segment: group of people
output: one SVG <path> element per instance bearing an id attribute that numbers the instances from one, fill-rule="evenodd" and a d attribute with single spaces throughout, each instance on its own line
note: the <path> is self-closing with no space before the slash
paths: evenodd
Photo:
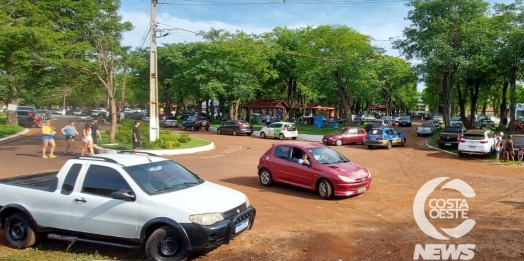
<path id="1" fill-rule="evenodd" d="M 101 134 L 98 125 L 98 119 L 94 118 L 91 123 L 86 123 L 83 128 L 81 137 L 82 143 L 81 155 L 84 156 L 85 152 L 89 153 L 89 155 L 95 155 L 94 145 L 98 144 L 98 138 L 101 138 Z M 56 133 L 55 128 L 51 127 L 51 123 L 48 119 L 42 127 L 42 138 L 43 142 L 42 157 L 45 158 L 55 158 L 54 152 L 56 145 L 54 137 Z M 76 136 L 80 135 L 75 126 L 75 121 L 71 120 L 69 124 L 62 128 L 61 131 L 65 137 L 67 144 L 67 146 L 64 154 L 74 155 L 74 144 Z M 133 154 L 141 145 L 141 139 L 139 129 L 140 121 L 135 121 L 135 125 L 133 129 L 132 143 L 133 145 Z M 49 156 L 46 155 L 46 151 L 49 146 Z"/>
<path id="2" fill-rule="evenodd" d="M 511 161 L 515 161 L 515 144 L 514 144 L 512 135 L 509 135 L 507 139 L 506 140 L 502 139 L 502 132 L 501 135 L 496 137 L 495 146 L 495 153 L 496 157 L 495 162 L 499 164 L 499 158 L 501 154 L 504 161 L 507 162 L 511 159 Z M 523 165 L 524 151 L 524 147 L 520 146 L 517 151 L 517 155 L 518 165 L 521 166 Z"/>
<path id="3" fill-rule="evenodd" d="M 97 144 L 98 138 L 101 138 L 101 134 L 98 127 L 98 119 L 94 118 L 91 123 L 86 123 L 82 130 L 82 141 L 83 145 L 81 151 L 82 157 L 86 151 L 91 155 L 95 155 L 94 149 L 94 145 Z M 42 127 L 42 138 L 43 142 L 42 157 L 45 158 L 55 158 L 54 152 L 56 147 L 54 136 L 57 133 L 54 127 L 51 126 L 51 123 L 48 119 Z M 67 144 L 65 155 L 69 154 L 74 155 L 74 142 L 76 136 L 80 135 L 77 130 L 75 126 L 75 121 L 71 119 L 70 123 L 61 129 L 63 135 L 64 133 Z M 46 155 L 46 151 L 48 147 L 50 147 L 48 156 Z"/>

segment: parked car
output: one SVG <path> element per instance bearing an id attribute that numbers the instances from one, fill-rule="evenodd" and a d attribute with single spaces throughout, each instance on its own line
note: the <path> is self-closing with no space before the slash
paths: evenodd
<path id="1" fill-rule="evenodd" d="M 435 132 L 435 128 L 433 124 L 434 123 L 428 122 L 423 122 L 417 129 L 417 134 L 418 136 L 429 135 L 433 135 Z"/>
<path id="2" fill-rule="evenodd" d="M 21 249 L 32 247 L 41 236 L 46 236 L 51 239 L 73 242 L 98 243 L 118 247 L 131 248 L 144 247 L 146 256 L 153 261 L 184 260 L 194 251 L 208 250 L 229 243 L 231 239 L 252 228 L 255 219 L 256 211 L 244 193 L 204 180 L 184 167 L 173 161 L 153 155 L 138 155 L 106 154 L 102 156 L 77 156 L 68 160 L 59 172 L 49 172 L 0 180 L 0 227 L 3 228 L 7 244 L 14 248 Z"/>
<path id="3" fill-rule="evenodd" d="M 374 128 L 368 132 L 366 137 L 364 140 L 364 144 L 368 146 L 369 149 L 372 149 L 376 147 L 385 147 L 390 150 L 393 146 L 400 146 L 404 147 L 406 143 L 406 139 L 405 135 L 393 128 Z"/>
<path id="4" fill-rule="evenodd" d="M 245 134 L 250 137 L 253 132 L 254 132 L 254 128 L 252 124 L 248 123 L 247 121 L 239 120 L 229 120 L 217 127 L 217 133 L 220 134 L 231 134 L 235 136 L 239 134 Z"/>
<path id="5" fill-rule="evenodd" d="M 334 196 L 341 197 L 356 195 L 361 194 L 369 190 L 372 181 L 371 174 L 367 169 L 352 162 L 336 150 L 324 145 L 308 143 L 279 143 L 273 144 L 270 149 L 265 152 L 259 160 L 258 169 L 259 180 L 262 185 L 268 187 L 276 183 L 282 183 L 307 189 L 318 193 L 321 198 L 328 199 Z M 307 162 L 302 161 L 303 155 L 307 158 Z"/>
<path id="6" fill-rule="evenodd" d="M 17 111 L 17 120 L 19 125 L 27 128 L 34 127 L 40 127 L 41 121 L 42 120 L 40 116 L 38 116 L 35 112 L 31 111 Z"/>
<path id="7" fill-rule="evenodd" d="M 335 145 L 340 146 L 346 144 L 356 144 L 358 143 L 363 144 L 365 138 L 367 134 L 366 130 L 362 128 L 352 127 L 347 127 L 349 128 L 344 128 L 337 131 L 331 134 L 324 135 L 322 140 L 324 144 L 329 145 Z"/>
<path id="8" fill-rule="evenodd" d="M 426 122 L 432 124 L 432 125 L 435 130 L 435 131 L 440 129 L 441 127 L 441 125 L 439 121 L 437 120 L 431 120 L 433 119 L 429 120 Z"/>
<path id="9" fill-rule="evenodd" d="M 442 149 L 446 147 L 457 147 L 461 138 L 465 131 L 465 129 L 459 126 L 457 127 L 446 127 L 443 132 L 439 134 L 437 138 L 438 142 L 438 146 Z"/>
<path id="10" fill-rule="evenodd" d="M 171 116 L 165 116 L 162 121 L 162 127 L 177 127 L 178 125 L 177 119 L 175 117 Z"/>
<path id="11" fill-rule="evenodd" d="M 189 130 L 193 131 L 203 129 L 204 129 L 209 132 L 210 124 L 210 123 L 206 117 L 205 117 L 199 116 L 201 117 L 188 117 L 182 124 L 182 129 L 185 130 L 191 129 Z"/>
<path id="12" fill-rule="evenodd" d="M 43 110 L 39 109 L 34 111 L 36 112 L 34 113 L 40 114 L 41 119 L 46 120 L 51 119 L 52 116 L 50 112 L 46 110 Z"/>
<path id="13" fill-rule="evenodd" d="M 34 107 L 28 106 L 18 106 L 17 109 L 19 111 L 28 111 L 35 112 L 36 109 Z"/>
<path id="14" fill-rule="evenodd" d="M 515 155 L 518 155 L 518 151 L 520 147 L 524 147 L 524 134 L 514 134 L 512 135 L 512 139 L 514 146 L 514 151 Z"/>
<path id="15" fill-rule="evenodd" d="M 82 115 L 82 110 L 78 109 L 73 111 L 73 115 L 79 116 Z"/>
<path id="16" fill-rule="evenodd" d="M 394 126 L 393 122 L 389 119 L 377 119 L 379 120 L 374 120 L 372 124 L 377 127 L 394 127 Z"/>
<path id="17" fill-rule="evenodd" d="M 443 124 L 444 122 L 443 116 L 441 115 L 436 115 L 434 116 L 433 116 L 432 120 L 438 122 L 439 124 Z"/>
<path id="18" fill-rule="evenodd" d="M 493 120 L 485 119 L 481 119 L 483 120 L 480 120 L 477 124 L 480 129 L 487 127 L 487 126 L 492 127 L 494 128 L 495 126 L 495 122 L 491 121 Z"/>
<path id="19" fill-rule="evenodd" d="M 100 114 L 99 110 L 94 109 L 93 111 L 92 109 L 90 115 L 96 117 L 100 116 Z"/>
<path id="20" fill-rule="evenodd" d="M 399 123 L 400 121 L 401 115 L 399 114 L 394 114 L 393 113 L 392 118 L 395 123 Z"/>
<path id="21" fill-rule="evenodd" d="M 141 119 L 142 121 L 149 122 L 150 120 L 150 114 L 148 113 L 143 113 L 143 115 Z"/>
<path id="22" fill-rule="evenodd" d="M 405 126 L 410 127 L 412 126 L 412 122 L 411 119 L 413 119 L 409 116 L 401 116 L 399 119 L 398 127 L 399 125 L 399 127 L 403 127 Z"/>
<path id="23" fill-rule="evenodd" d="M 298 138 L 298 129 L 294 123 L 284 122 L 274 122 L 276 123 L 272 123 L 268 126 L 263 126 L 260 132 L 260 137 L 262 138 L 271 137 L 269 138 L 274 138 L 278 137 L 281 141 L 287 138 L 290 138 L 294 140 Z"/>
<path id="24" fill-rule="evenodd" d="M 485 130 L 467 130 L 463 135 L 458 146 L 458 153 L 459 157 L 463 157 L 466 155 L 490 155 L 494 152 L 495 142 L 495 137 L 491 131 Z"/>

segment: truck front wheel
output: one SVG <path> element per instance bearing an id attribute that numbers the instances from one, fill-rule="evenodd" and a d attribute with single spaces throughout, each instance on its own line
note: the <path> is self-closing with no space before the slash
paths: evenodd
<path id="1" fill-rule="evenodd" d="M 7 218 L 4 229 L 4 235 L 9 245 L 15 248 L 24 249 L 32 246 L 36 243 L 37 239 L 37 234 L 34 229 L 32 223 L 29 218 L 25 215 L 21 213 L 15 213 Z"/>
<path id="2" fill-rule="evenodd" d="M 158 261 L 183 261 L 187 259 L 190 253 L 190 252 L 186 247 L 181 237 L 173 227 L 168 226 L 164 226 L 155 230 L 149 237 L 146 243 L 145 248 L 145 253 L 149 260 Z"/>

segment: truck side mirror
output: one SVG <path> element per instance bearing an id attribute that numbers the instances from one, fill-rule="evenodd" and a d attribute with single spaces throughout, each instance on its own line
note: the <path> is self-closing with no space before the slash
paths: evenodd
<path id="1" fill-rule="evenodd" d="M 136 196 L 133 193 L 126 190 L 119 190 L 121 191 L 116 191 L 111 194 L 111 198 L 116 199 L 128 201 L 134 201 L 136 200 Z"/>

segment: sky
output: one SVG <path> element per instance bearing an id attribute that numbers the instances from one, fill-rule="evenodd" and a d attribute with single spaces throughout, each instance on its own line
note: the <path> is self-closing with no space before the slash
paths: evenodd
<path id="1" fill-rule="evenodd" d="M 405 18 L 409 10 L 406 6 L 407 0 L 158 0 L 157 11 L 157 20 L 160 29 L 169 29 L 169 35 L 157 39 L 157 44 L 184 42 L 192 42 L 201 40 L 194 32 L 211 30 L 211 28 L 232 31 L 240 30 L 249 33 L 262 33 L 271 31 L 275 27 L 299 28 L 307 26 L 330 25 L 346 25 L 364 34 L 371 36 L 373 45 L 384 48 L 387 54 L 394 56 L 401 56 L 400 52 L 392 48 L 390 39 L 396 39 L 402 36 L 402 30 L 411 24 Z M 120 13 L 124 21 L 130 21 L 134 26 L 134 30 L 125 34 L 123 44 L 134 47 L 149 47 L 149 40 L 147 34 L 150 23 L 151 0 L 123 0 Z M 425 87 L 422 83 L 418 85 L 419 92 Z M 509 0 L 499 0 L 498 2 L 509 2 Z"/>

